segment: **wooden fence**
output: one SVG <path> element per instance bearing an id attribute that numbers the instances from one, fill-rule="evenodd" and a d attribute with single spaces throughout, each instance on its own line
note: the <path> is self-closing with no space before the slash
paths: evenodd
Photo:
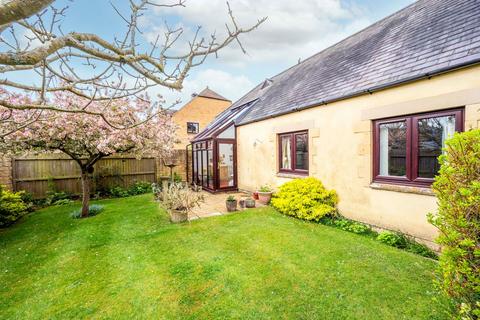
<path id="1" fill-rule="evenodd" d="M 25 190 L 30 193 L 36 198 L 43 198 L 52 186 L 58 191 L 63 191 L 73 194 L 81 194 L 80 170 L 77 163 L 64 154 L 51 154 L 28 155 L 10 160 L 4 159 L 2 163 L 11 163 L 11 178 L 0 176 L 0 182 L 5 185 L 12 186 L 15 191 Z M 126 188 L 139 181 L 156 182 L 170 177 L 170 168 L 165 166 L 165 161 L 157 158 L 145 158 L 138 160 L 130 156 L 112 156 L 100 160 L 95 166 L 92 183 L 93 193 L 101 188 L 109 188 L 115 186 L 120 186 Z M 175 150 L 169 162 L 177 164 L 172 171 L 179 175 L 184 181 L 188 178 L 186 170 L 188 163 L 186 150 Z M 10 171 L 10 166 L 6 167 L 0 166 L 0 174 L 4 171 Z"/>
<path id="2" fill-rule="evenodd" d="M 24 190 L 30 193 L 36 198 L 40 198 L 45 197 L 47 191 L 53 187 L 57 190 L 73 194 L 81 194 L 80 170 L 78 164 L 74 161 L 60 154 L 53 154 L 51 155 L 43 155 L 18 158 L 12 161 L 12 177 L 14 190 Z M 126 188 L 138 181 L 142 181 L 153 182 L 157 181 L 156 158 L 145 158 L 140 160 L 130 157 L 110 157 L 101 160 L 96 164 L 94 173 L 92 186 L 94 190 L 100 188 L 107 188 L 115 186 L 121 186 Z"/>

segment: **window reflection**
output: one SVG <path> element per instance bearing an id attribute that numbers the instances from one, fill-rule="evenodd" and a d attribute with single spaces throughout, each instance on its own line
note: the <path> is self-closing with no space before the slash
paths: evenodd
<path id="1" fill-rule="evenodd" d="M 443 117 L 437 117 L 418 120 L 418 176 L 425 178 L 434 178 L 438 171 L 440 166 L 439 163 L 438 158 L 442 153 L 442 149 L 444 148 L 446 139 L 452 136 L 455 131 L 455 116 L 445 116 Z"/>
<path id="2" fill-rule="evenodd" d="M 299 135 L 295 135 L 295 155 L 296 159 L 295 164 L 295 169 L 304 170 L 308 170 L 308 135 L 306 134 L 297 134 Z"/>
<path id="3" fill-rule="evenodd" d="M 382 124 L 379 127 L 379 137 L 380 159 L 379 164 L 380 170 L 380 175 L 385 176 L 406 176 L 406 151 L 407 137 L 406 122 L 404 121 L 397 122 Z"/>

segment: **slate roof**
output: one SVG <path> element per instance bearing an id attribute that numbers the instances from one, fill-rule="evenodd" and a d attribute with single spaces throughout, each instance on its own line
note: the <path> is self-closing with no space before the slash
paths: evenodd
<path id="1" fill-rule="evenodd" d="M 405 8 L 288 69 L 276 76 L 258 85 L 231 106 L 234 108 L 258 99 L 248 113 L 236 123 L 241 125 L 279 115 L 367 93 L 478 63 L 480 63 L 480 0 L 420 0 Z"/>
<path id="2" fill-rule="evenodd" d="M 207 86 L 205 89 L 198 94 L 199 97 L 203 97 L 208 98 L 215 99 L 219 100 L 230 101 L 230 100 L 224 97 L 217 93 L 212 90 Z"/>

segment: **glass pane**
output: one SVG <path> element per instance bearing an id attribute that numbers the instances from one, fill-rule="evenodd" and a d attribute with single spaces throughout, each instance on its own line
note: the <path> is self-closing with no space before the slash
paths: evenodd
<path id="1" fill-rule="evenodd" d="M 208 150 L 208 186 L 211 188 L 213 188 L 213 150 Z"/>
<path id="2" fill-rule="evenodd" d="M 379 125 L 379 150 L 380 148 L 379 163 L 380 175 L 385 176 L 406 176 L 406 123 L 402 121 L 393 123 L 383 124 Z"/>
<path id="3" fill-rule="evenodd" d="M 202 150 L 202 166 L 201 175 L 202 185 L 206 187 L 208 182 L 207 171 L 208 170 L 207 165 L 207 152 L 206 150 Z"/>
<path id="4" fill-rule="evenodd" d="M 219 133 L 218 138 L 227 139 L 234 139 L 235 137 L 235 128 L 233 125 L 225 129 L 220 135 Z"/>
<path id="5" fill-rule="evenodd" d="M 198 185 L 198 165 L 199 161 L 198 157 L 198 153 L 199 152 L 195 151 L 193 153 L 193 160 L 192 158 L 193 166 L 193 182 Z"/>
<path id="6" fill-rule="evenodd" d="M 218 143 L 218 163 L 219 185 L 220 188 L 230 187 L 234 187 L 234 163 L 233 144 L 225 143 Z"/>
<path id="7" fill-rule="evenodd" d="M 434 178 L 437 173 L 438 173 L 439 167 L 438 157 L 442 154 L 442 150 L 445 145 L 445 140 L 452 136 L 455 131 L 455 116 L 446 116 L 442 117 L 438 117 L 418 120 L 418 177 L 429 178 Z"/>
<path id="8" fill-rule="evenodd" d="M 292 169 L 291 156 L 291 136 L 282 136 L 281 139 L 281 169 L 291 170 Z"/>
<path id="9" fill-rule="evenodd" d="M 295 153 L 295 169 L 304 170 L 308 170 L 308 134 L 304 133 L 306 134 L 299 134 L 295 135 L 295 143 L 296 148 Z"/>

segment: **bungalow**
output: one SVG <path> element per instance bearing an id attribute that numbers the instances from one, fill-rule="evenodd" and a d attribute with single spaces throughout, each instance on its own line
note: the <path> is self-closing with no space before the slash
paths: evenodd
<path id="1" fill-rule="evenodd" d="M 279 186 L 290 179 L 308 176 L 318 177 L 328 188 L 336 189 L 340 197 L 339 210 L 344 216 L 382 228 L 401 231 L 429 242 L 436 236 L 436 229 L 427 222 L 426 214 L 436 210 L 436 199 L 432 193 L 430 186 L 438 170 L 437 157 L 441 154 L 445 139 L 456 132 L 480 127 L 480 2 L 476 0 L 420 0 L 271 78 L 259 84 L 219 116 L 193 140 L 193 180 L 209 191 L 239 189 L 252 191 L 264 184 Z"/>

